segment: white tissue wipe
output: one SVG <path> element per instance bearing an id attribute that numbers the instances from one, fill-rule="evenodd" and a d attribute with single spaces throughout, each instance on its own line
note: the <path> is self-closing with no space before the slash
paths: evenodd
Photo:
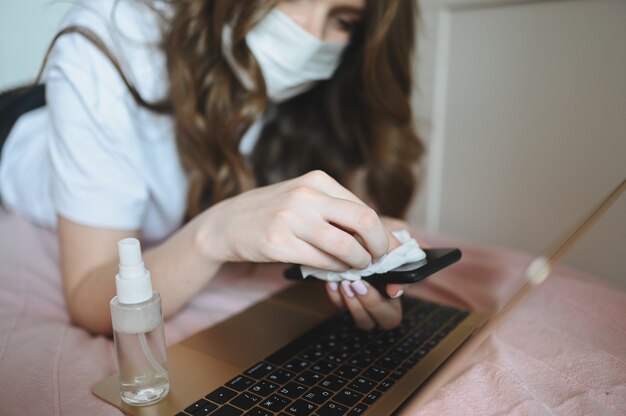
<path id="1" fill-rule="evenodd" d="M 394 236 L 400 241 L 401 245 L 385 255 L 375 262 L 363 269 L 351 269 L 345 272 L 334 272 L 307 266 L 301 266 L 301 273 L 304 278 L 312 276 L 325 281 L 337 282 L 345 280 L 355 281 L 370 275 L 384 273 L 403 265 L 423 260 L 426 258 L 426 254 L 420 247 L 416 240 L 412 238 L 407 230 L 393 232 Z"/>

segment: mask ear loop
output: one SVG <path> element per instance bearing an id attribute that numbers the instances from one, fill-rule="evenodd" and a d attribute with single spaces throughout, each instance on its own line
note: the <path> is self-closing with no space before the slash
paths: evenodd
<path id="1" fill-rule="evenodd" d="M 255 84 L 254 82 L 236 61 L 232 52 L 232 28 L 228 24 L 224 26 L 222 33 L 222 52 L 224 57 L 230 66 L 234 74 L 246 90 L 251 91 L 255 90 Z"/>

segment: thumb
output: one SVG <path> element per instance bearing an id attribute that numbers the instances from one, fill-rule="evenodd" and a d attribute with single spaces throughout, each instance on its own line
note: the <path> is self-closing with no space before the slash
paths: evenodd
<path id="1" fill-rule="evenodd" d="M 386 288 L 387 293 L 390 298 L 399 298 L 404 292 L 405 285 L 397 284 L 388 284 Z"/>
<path id="2" fill-rule="evenodd" d="M 393 250 L 401 245 L 401 243 L 389 230 L 385 229 L 385 231 L 389 240 L 389 245 L 388 252 Z"/>

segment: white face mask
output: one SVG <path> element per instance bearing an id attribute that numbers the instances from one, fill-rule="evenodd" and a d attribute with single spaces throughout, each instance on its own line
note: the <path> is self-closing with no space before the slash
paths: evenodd
<path id="1" fill-rule="evenodd" d="M 277 9 L 272 9 L 246 36 L 246 43 L 260 66 L 266 85 L 267 96 L 271 101 L 279 103 L 297 95 L 311 88 L 317 81 L 329 79 L 339 65 L 341 56 L 347 44 L 321 41 L 310 34 L 285 14 Z M 230 27 L 225 27 L 223 33 L 225 56 L 246 88 L 253 89 L 252 82 L 235 63 L 231 53 L 231 34 Z"/>

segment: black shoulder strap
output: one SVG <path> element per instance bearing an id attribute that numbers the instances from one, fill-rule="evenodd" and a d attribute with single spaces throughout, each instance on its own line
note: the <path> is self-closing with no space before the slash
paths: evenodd
<path id="1" fill-rule="evenodd" d="M 45 96 L 45 84 L 39 84 L 37 85 L 18 88 L 4 92 L 0 94 L 0 151 L 11 129 L 19 117 L 25 113 L 46 105 Z"/>

